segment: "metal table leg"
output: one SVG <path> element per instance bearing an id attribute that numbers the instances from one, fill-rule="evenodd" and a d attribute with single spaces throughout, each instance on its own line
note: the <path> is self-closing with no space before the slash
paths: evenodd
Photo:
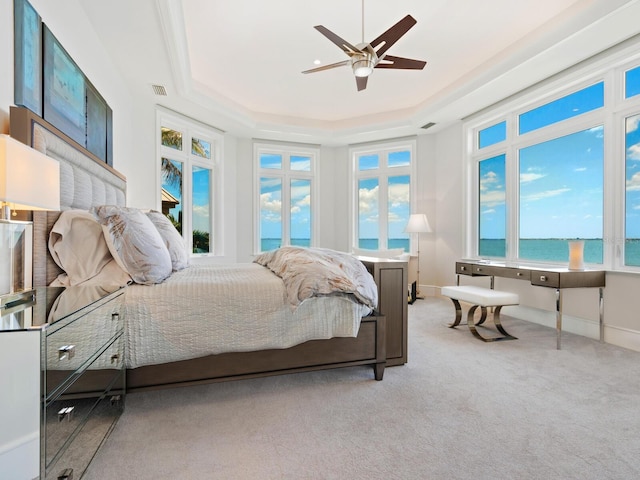
<path id="1" fill-rule="evenodd" d="M 561 350 L 562 321 L 562 292 L 560 288 L 556 288 L 556 319 L 557 341 L 557 350 Z"/>

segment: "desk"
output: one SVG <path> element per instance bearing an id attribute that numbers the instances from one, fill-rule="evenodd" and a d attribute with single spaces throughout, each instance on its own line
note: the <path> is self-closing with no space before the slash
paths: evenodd
<path id="1" fill-rule="evenodd" d="M 473 276 L 487 276 L 491 278 L 491 289 L 494 285 L 494 277 L 510 278 L 529 281 L 531 285 L 554 288 L 556 293 L 556 314 L 557 350 L 561 349 L 562 318 L 562 291 L 566 288 L 599 288 L 599 332 L 600 342 L 604 341 L 604 318 L 603 290 L 605 286 L 605 270 L 570 270 L 566 268 L 550 268 L 546 269 L 518 264 L 513 266 L 502 263 L 471 261 L 460 261 L 456 263 L 457 284 L 460 280 L 460 275 Z"/>

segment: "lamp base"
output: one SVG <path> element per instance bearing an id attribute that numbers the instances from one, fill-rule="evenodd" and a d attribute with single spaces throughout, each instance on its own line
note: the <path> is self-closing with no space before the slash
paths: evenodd
<path id="1" fill-rule="evenodd" d="M 414 281 L 411 285 L 411 286 L 408 293 L 408 302 L 409 304 L 413 304 L 417 299 L 423 298 L 425 297 L 420 296 L 419 292 L 417 290 L 417 282 Z"/>

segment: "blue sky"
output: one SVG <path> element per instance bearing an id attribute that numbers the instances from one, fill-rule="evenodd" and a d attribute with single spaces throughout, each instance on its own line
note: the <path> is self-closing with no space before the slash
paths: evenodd
<path id="1" fill-rule="evenodd" d="M 409 175 L 388 176 L 388 198 L 384 200 L 379 198 L 379 177 L 359 180 L 359 238 L 379 238 L 379 229 L 380 201 L 386 201 L 388 213 L 388 230 L 387 234 L 389 239 L 406 239 L 410 236 L 403 231 L 408 221 L 410 214 L 410 189 L 409 185 L 410 179 Z M 407 150 L 389 152 L 387 159 L 388 167 L 400 167 L 409 166 L 411 153 Z M 364 155 L 358 158 L 358 170 L 363 171 L 373 170 L 381 167 L 378 154 Z"/>
<path id="2" fill-rule="evenodd" d="M 282 182 L 281 178 L 262 177 L 260 188 L 260 208 L 261 238 L 282 238 Z M 290 195 L 291 203 L 289 212 L 291 224 L 290 229 L 290 237 L 296 239 L 309 239 L 311 232 L 311 182 L 307 179 L 298 179 L 290 177 Z M 261 153 L 260 158 L 260 168 L 265 169 L 273 169 L 282 172 L 283 162 L 281 154 L 273 154 Z M 292 155 L 288 158 L 291 172 L 300 171 L 309 172 L 311 168 L 311 157 L 303 155 Z"/>

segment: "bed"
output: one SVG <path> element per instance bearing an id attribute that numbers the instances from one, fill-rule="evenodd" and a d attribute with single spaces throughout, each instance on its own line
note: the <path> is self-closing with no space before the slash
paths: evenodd
<path id="1" fill-rule="evenodd" d="M 358 307 L 351 294 L 322 295 L 296 305 L 286 302 L 282 308 L 303 316 L 321 318 L 320 327 L 314 332 L 293 332 L 285 344 L 261 343 L 262 335 L 258 332 L 249 344 L 231 351 L 217 350 L 209 352 L 183 339 L 214 334 L 223 329 L 217 324 L 213 327 L 203 327 L 204 306 L 201 301 L 187 319 L 176 321 L 161 316 L 178 303 L 178 309 L 187 309 L 195 300 L 205 296 L 203 290 L 214 274 L 219 278 L 219 288 L 225 288 L 225 281 L 242 285 L 239 291 L 249 291 L 267 301 L 270 293 L 259 293 L 256 285 L 282 284 L 282 280 L 264 266 L 253 263 L 230 266 L 190 266 L 173 274 L 166 280 L 154 286 L 132 285 L 126 287 L 125 296 L 128 347 L 131 353 L 127 361 L 127 391 L 135 391 L 314 370 L 363 365 L 372 366 L 375 380 L 382 380 L 386 362 L 385 317 L 371 309 Z M 125 206 L 126 180 L 121 174 L 92 155 L 45 121 L 21 107 L 11 107 L 11 136 L 61 161 L 61 210 L 88 210 L 101 205 Z M 51 231 L 60 216 L 61 212 L 34 212 L 34 286 L 50 285 L 63 272 L 51 256 L 48 246 Z M 166 324 L 171 326 L 172 334 L 159 330 L 155 341 L 165 342 L 164 347 L 154 344 L 138 345 L 139 339 L 150 338 L 155 330 Z M 225 337 L 225 342 L 250 334 L 246 328 Z M 236 307 L 248 304 L 247 299 L 236 293 L 226 297 L 235 298 Z M 247 288 L 243 274 L 259 279 L 252 288 Z M 226 305 L 208 317 L 225 317 Z M 258 320 L 268 315 L 257 310 L 248 314 Z M 336 310 L 328 304 L 335 300 L 342 306 Z M 153 355 L 142 358 L 141 350 L 150 350 Z M 183 283 L 186 277 L 197 279 L 196 283 Z M 168 348 L 167 344 L 183 344 L 181 348 Z M 280 296 L 289 300 L 289 295 L 284 289 Z"/>

